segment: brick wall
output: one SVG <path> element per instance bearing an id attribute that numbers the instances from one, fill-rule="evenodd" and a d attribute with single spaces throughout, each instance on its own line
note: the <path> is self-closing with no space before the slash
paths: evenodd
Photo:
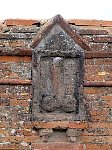
<path id="1" fill-rule="evenodd" d="M 31 53 L 30 44 L 32 40 L 44 22 L 37 21 L 33 20 L 7 20 L 1 24 L 0 29 L 0 96 L 0 150 L 10 149 L 17 150 L 21 149 L 26 150 L 75 150 L 112 150 L 112 22 L 102 21 L 96 21 L 73 20 L 69 21 L 73 29 L 77 31 L 89 45 L 91 47 L 90 51 L 85 51 L 85 64 L 84 87 L 84 96 L 86 105 L 87 115 L 87 120 L 83 121 L 68 122 L 64 121 L 52 122 L 39 122 L 30 120 L 31 103 L 32 99 L 31 84 Z M 81 134 L 77 135 L 73 132 L 77 130 L 78 130 L 79 134 L 81 130 Z M 67 129 L 70 129 L 67 134 Z M 60 130 L 60 126 L 62 127 Z"/>

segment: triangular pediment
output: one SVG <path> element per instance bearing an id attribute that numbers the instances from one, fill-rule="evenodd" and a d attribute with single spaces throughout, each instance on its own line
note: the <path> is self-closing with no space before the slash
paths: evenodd
<path id="1" fill-rule="evenodd" d="M 34 48 L 38 47 L 39 50 L 44 49 L 61 50 L 69 50 L 80 49 L 84 49 L 88 50 L 89 48 L 89 47 L 85 42 L 71 27 L 67 21 L 63 19 L 60 15 L 57 15 L 51 19 L 45 24 L 41 27 L 36 36 L 33 40 L 31 47 Z"/>

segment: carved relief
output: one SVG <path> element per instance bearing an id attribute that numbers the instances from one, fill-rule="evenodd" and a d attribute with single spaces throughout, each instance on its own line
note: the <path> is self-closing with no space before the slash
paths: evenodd
<path id="1" fill-rule="evenodd" d="M 75 92 L 77 91 L 74 91 L 74 82 L 76 79 L 76 73 L 77 69 L 76 60 L 73 58 L 66 58 L 56 57 L 45 57 L 47 58 L 42 58 L 40 62 L 40 73 L 41 87 L 40 85 L 41 91 L 41 107 L 46 111 L 50 111 L 50 112 L 58 110 L 67 112 L 71 112 L 76 110 L 76 105 Z"/>
<path id="2" fill-rule="evenodd" d="M 68 119 L 73 120 L 77 120 L 82 116 L 84 111 L 83 108 L 82 104 L 83 98 L 82 94 L 83 74 L 84 48 L 87 46 L 86 45 L 80 38 L 69 26 L 66 21 L 64 21 L 62 17 L 58 16 L 56 16 L 52 21 L 41 30 L 40 30 L 37 36 L 32 45 L 34 49 L 32 59 L 33 57 L 33 65 L 32 69 L 33 81 L 33 105 L 32 109 L 33 117 L 42 120 L 46 119 L 51 120 L 64 120 Z"/>

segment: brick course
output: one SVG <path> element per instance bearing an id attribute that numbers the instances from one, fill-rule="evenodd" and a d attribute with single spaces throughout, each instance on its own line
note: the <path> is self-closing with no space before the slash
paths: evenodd
<path id="1" fill-rule="evenodd" d="M 6 20 L 4 24 L 1 29 L 0 38 L 0 105 L 0 150 L 11 149 L 16 150 L 20 149 L 37 150 L 35 149 L 48 150 L 103 150 L 112 150 L 112 87 L 107 85 L 102 87 L 98 86 L 94 87 L 85 86 L 84 89 L 85 106 L 87 111 L 87 119 L 84 121 L 78 121 L 72 122 L 62 121 L 54 122 L 56 121 L 48 122 L 39 122 L 31 120 L 31 103 L 32 97 L 31 80 L 31 56 L 32 50 L 30 46 L 32 40 L 44 22 L 36 20 Z M 83 37 L 90 46 L 90 50 L 85 52 L 86 57 L 85 60 L 85 67 L 84 82 L 105 82 L 112 83 L 112 57 L 111 53 L 112 49 L 112 21 L 84 20 L 76 20 L 72 19 L 74 20 L 69 20 L 69 22 L 77 32 L 79 34 Z M 74 141 L 70 142 L 69 138 L 65 138 L 66 133 L 68 128 L 72 130 L 73 129 L 81 130 L 82 132 L 80 136 L 75 138 L 71 137 Z M 53 133 L 48 137 L 44 137 L 43 132 L 40 136 L 40 133 L 39 129 L 53 129 Z M 61 138 L 58 137 L 58 133 L 60 133 L 59 135 Z"/>

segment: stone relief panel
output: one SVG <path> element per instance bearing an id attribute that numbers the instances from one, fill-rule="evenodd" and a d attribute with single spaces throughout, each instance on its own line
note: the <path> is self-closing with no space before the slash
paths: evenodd
<path id="1" fill-rule="evenodd" d="M 84 116 L 83 93 L 83 75 L 84 69 L 83 71 L 84 57 L 84 49 L 72 38 L 75 33 L 72 33 L 68 31 L 64 30 L 63 24 L 59 22 L 57 24 L 56 20 L 51 26 L 51 29 L 48 27 L 45 33 L 45 31 L 47 24 L 42 32 L 40 31 L 39 35 L 37 37 L 37 41 L 40 40 L 38 44 L 34 48 L 33 46 L 32 63 L 32 78 L 33 82 L 32 91 L 32 102 L 33 100 L 32 107 L 32 113 L 33 119 L 44 121 L 47 120 L 47 121 L 60 120 L 83 120 Z M 78 42 L 82 41 L 78 38 Z M 68 29 L 69 30 L 69 27 L 65 25 Z M 71 38 L 70 34 L 73 34 Z"/>
<path id="2" fill-rule="evenodd" d="M 75 112 L 76 110 L 75 88 L 75 84 L 74 81 L 76 81 L 77 67 L 77 61 L 79 60 L 72 58 L 65 58 L 67 59 L 60 57 L 45 57 L 41 59 L 40 64 L 40 76 L 41 84 L 40 82 L 41 94 L 41 108 L 46 111 L 50 112 L 59 110 L 61 112 Z"/>

